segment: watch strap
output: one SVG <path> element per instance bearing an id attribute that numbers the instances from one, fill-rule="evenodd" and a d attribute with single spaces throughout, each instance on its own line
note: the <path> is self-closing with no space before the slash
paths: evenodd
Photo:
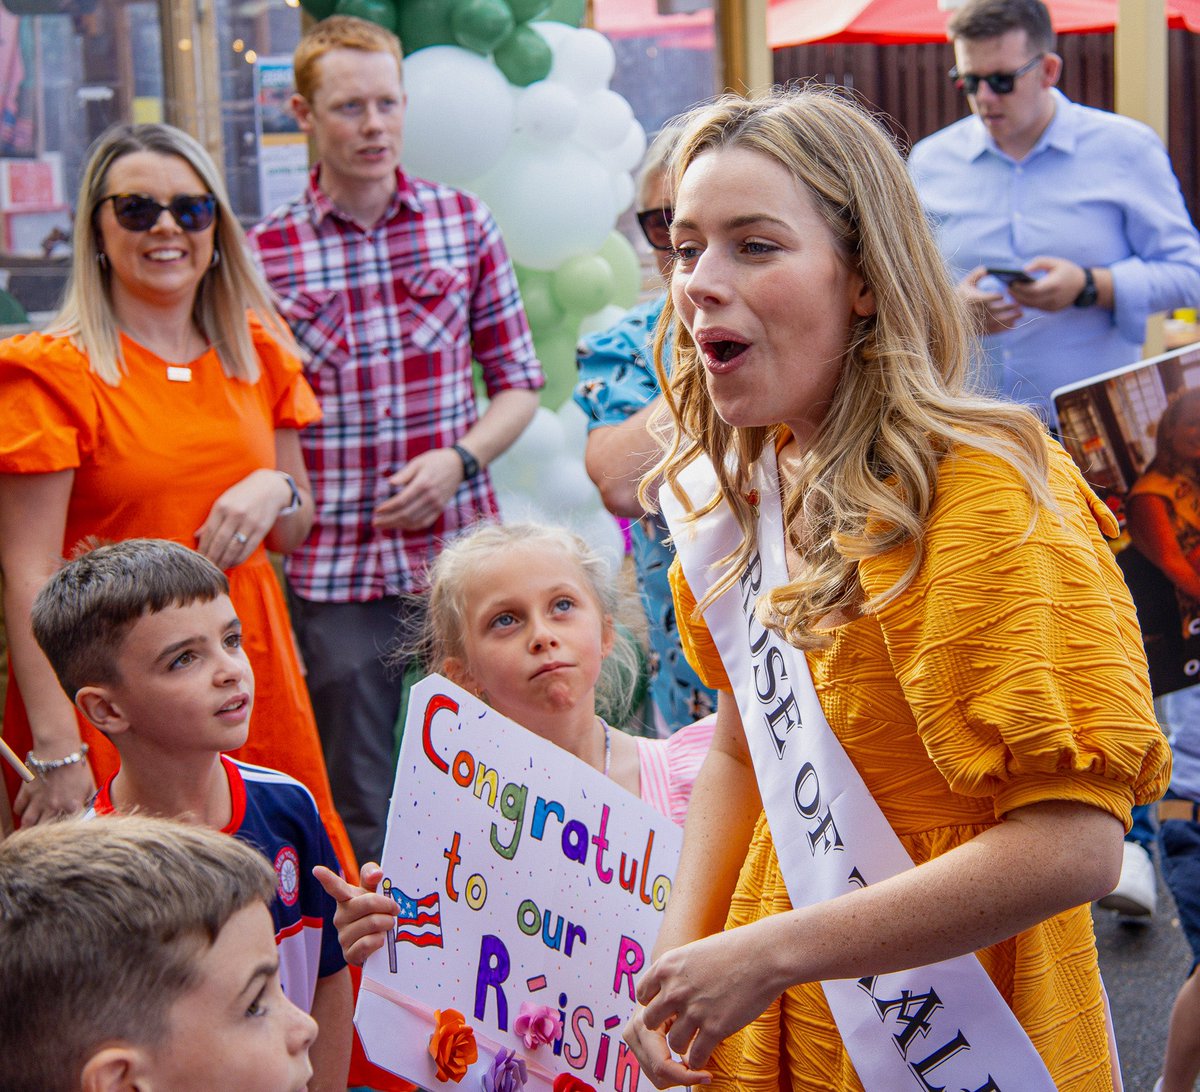
<path id="1" fill-rule="evenodd" d="M 1073 302 L 1073 306 L 1077 308 L 1087 308 L 1092 306 L 1097 302 L 1098 292 L 1093 273 L 1091 268 L 1084 267 L 1085 283 L 1080 292 Z"/>
<path id="2" fill-rule="evenodd" d="M 468 450 L 460 444 L 455 444 L 451 447 L 458 455 L 462 463 L 464 481 L 469 481 L 478 475 L 482 468 L 477 458 Z"/>

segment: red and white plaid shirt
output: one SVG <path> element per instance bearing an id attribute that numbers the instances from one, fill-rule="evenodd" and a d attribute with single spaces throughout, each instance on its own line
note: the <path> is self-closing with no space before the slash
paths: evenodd
<path id="1" fill-rule="evenodd" d="M 300 597 L 317 601 L 360 601 L 424 590 L 423 575 L 441 540 L 499 511 L 486 472 L 463 484 L 435 525 L 423 531 L 377 530 L 371 526 L 372 511 L 394 491 L 387 479 L 418 454 L 455 444 L 479 418 L 472 377 L 472 357 L 479 361 L 489 396 L 508 389 L 538 390 L 544 384 L 511 264 L 492 214 L 472 195 L 397 172 L 398 190 L 382 220 L 366 230 L 342 214 L 318 187 L 319 164 L 305 192 L 251 229 L 250 241 L 289 325 L 309 358 L 304 368 L 324 411 L 322 422 L 300 433 L 315 498 L 315 523 L 308 540 L 285 559 L 289 582 Z"/>

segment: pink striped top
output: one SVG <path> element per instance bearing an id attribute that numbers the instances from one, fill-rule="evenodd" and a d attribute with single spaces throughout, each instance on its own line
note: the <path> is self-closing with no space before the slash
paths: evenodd
<path id="1" fill-rule="evenodd" d="M 680 729 L 666 739 L 637 738 L 640 767 L 640 798 L 679 825 L 683 825 L 695 778 L 709 747 L 715 724 L 715 714 Z"/>

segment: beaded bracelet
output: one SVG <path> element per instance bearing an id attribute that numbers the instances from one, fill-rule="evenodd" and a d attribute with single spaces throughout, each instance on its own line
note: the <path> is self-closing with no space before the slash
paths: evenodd
<path id="1" fill-rule="evenodd" d="M 89 745 L 82 742 L 78 750 L 58 759 L 44 761 L 37 759 L 30 751 L 26 757 L 26 763 L 40 777 L 59 769 L 80 763 L 84 761 L 89 751 Z"/>

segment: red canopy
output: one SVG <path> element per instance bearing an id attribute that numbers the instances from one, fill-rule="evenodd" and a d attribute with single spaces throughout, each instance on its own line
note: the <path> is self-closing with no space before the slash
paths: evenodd
<path id="1" fill-rule="evenodd" d="M 843 43 L 908 44 L 946 41 L 946 25 L 951 13 L 939 9 L 936 0 L 772 0 L 768 12 L 768 39 L 772 48 L 818 42 Z M 1056 33 L 1092 33 L 1113 31 L 1117 18 L 1118 0 L 1046 0 Z M 1200 31 L 1200 0 L 1167 0 L 1168 25 L 1172 28 Z"/>
<path id="2" fill-rule="evenodd" d="M 770 0 L 768 15 L 768 38 L 771 48 L 819 42 L 891 44 L 945 42 L 949 12 L 938 9 L 937 0 Z M 659 16 L 656 0 L 594 0 L 594 28 L 611 37 L 659 37 L 661 44 L 695 48 L 712 47 L 712 10 L 694 14 Z M 1055 30 L 1060 33 L 1112 32 L 1116 23 L 1118 0 L 1047 0 Z M 1200 33 L 1200 0 L 1167 0 L 1168 26 Z"/>

